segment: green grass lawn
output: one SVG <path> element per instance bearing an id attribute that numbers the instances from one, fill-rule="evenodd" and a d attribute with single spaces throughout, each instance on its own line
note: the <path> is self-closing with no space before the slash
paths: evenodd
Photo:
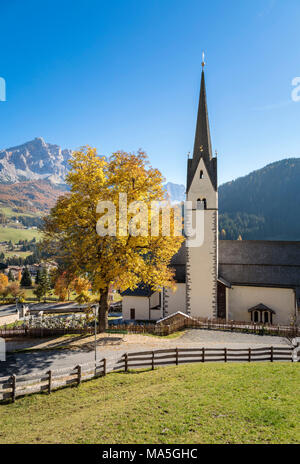
<path id="1" fill-rule="evenodd" d="M 9 227 L 0 227 L 0 242 L 6 241 L 10 241 L 10 240 L 14 243 L 18 242 L 20 240 L 31 240 L 35 237 L 38 241 L 40 238 L 41 234 L 38 230 L 34 229 L 24 229 L 20 228 L 20 229 Z"/>
<path id="2" fill-rule="evenodd" d="M 12 217 L 20 216 L 31 217 L 37 217 L 41 216 L 41 213 L 25 212 L 14 211 L 13 208 L 9 207 L 4 207 L 0 205 L 0 212 L 5 214 L 5 216 L 9 218 Z"/>
<path id="3" fill-rule="evenodd" d="M 151 371 L 109 374 L 106 377 L 83 383 L 79 387 L 69 388 L 54 392 L 50 396 L 43 394 L 18 399 L 14 404 L 0 405 L 1 420 L 0 443 L 190 443 L 300 443 L 300 427 L 299 423 L 300 405 L 299 393 L 300 365 L 293 363 L 244 363 L 236 364 L 206 363 L 208 364 L 184 365 L 177 367 L 164 367 Z"/>
<path id="4" fill-rule="evenodd" d="M 1 249 L 1 251 L 4 251 L 5 257 L 6 258 L 15 256 L 20 257 L 24 259 L 31 254 L 32 254 L 32 251 L 22 251 L 16 250 L 12 251 L 8 251 Z"/>

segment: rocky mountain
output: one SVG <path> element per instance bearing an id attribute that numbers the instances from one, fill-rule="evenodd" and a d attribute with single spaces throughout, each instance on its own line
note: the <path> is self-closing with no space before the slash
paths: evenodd
<path id="1" fill-rule="evenodd" d="M 66 149 L 62 150 L 59 146 L 47 143 L 40 136 L 31 141 L 18 146 L 0 150 L 0 184 L 9 184 L 18 182 L 40 180 L 47 180 L 53 184 L 63 184 L 65 176 L 67 172 L 67 162 L 71 154 L 71 150 Z"/>
<path id="2" fill-rule="evenodd" d="M 167 191 L 170 198 L 171 202 L 180 202 L 185 200 L 185 193 L 186 187 L 182 184 L 178 184 L 170 182 L 169 182 L 164 185 L 164 186 Z"/>
<path id="3" fill-rule="evenodd" d="M 219 186 L 219 230 L 221 239 L 237 239 L 240 235 L 243 239 L 290 240 L 300 240 L 300 216 L 298 212 L 300 203 L 300 158 L 289 158 L 268 165 L 245 176 Z M 19 212 L 26 211 L 38 213 L 47 211 L 55 202 L 57 197 L 67 189 L 64 179 L 68 169 L 68 160 L 71 155 L 71 150 L 63 150 L 57 145 L 48 144 L 41 138 L 37 138 L 31 141 L 19 146 L 0 151 L 0 207 L 8 206 Z M 180 202 L 185 200 L 185 185 L 168 182 L 165 187 L 172 202 Z"/>

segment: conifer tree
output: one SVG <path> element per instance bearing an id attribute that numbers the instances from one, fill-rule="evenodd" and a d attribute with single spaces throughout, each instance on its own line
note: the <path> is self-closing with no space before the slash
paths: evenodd
<path id="1" fill-rule="evenodd" d="M 20 284 L 23 287 L 30 287 L 32 285 L 32 281 L 31 276 L 27 267 L 26 267 L 23 269 L 22 276 Z"/>
<path id="2" fill-rule="evenodd" d="M 44 302 L 46 302 L 47 293 L 50 291 L 51 287 L 48 272 L 46 268 L 43 268 L 40 274 L 39 284 L 34 291 L 34 293 L 37 297 L 40 302 L 42 298 L 44 298 Z"/>
<path id="3" fill-rule="evenodd" d="M 13 274 L 11 270 L 11 268 L 8 273 L 8 280 L 12 282 L 15 281 L 14 275 Z"/>

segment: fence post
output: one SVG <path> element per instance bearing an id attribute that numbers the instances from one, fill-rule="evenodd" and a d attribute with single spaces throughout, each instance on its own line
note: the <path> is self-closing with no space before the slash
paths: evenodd
<path id="1" fill-rule="evenodd" d="M 205 349 L 206 348 L 202 347 L 202 362 L 206 361 L 205 360 Z"/>
<path id="2" fill-rule="evenodd" d="M 11 377 L 12 385 L 12 402 L 15 402 L 16 396 L 16 376 L 14 373 Z"/>
<path id="3" fill-rule="evenodd" d="M 227 348 L 224 348 L 224 362 L 227 362 Z"/>
<path id="4" fill-rule="evenodd" d="M 251 349 L 249 346 L 248 353 L 248 362 L 251 362 Z"/>
<path id="5" fill-rule="evenodd" d="M 152 370 L 154 370 L 155 364 L 154 358 L 155 354 L 153 350 L 152 353 Z"/>
<path id="6" fill-rule="evenodd" d="M 77 367 L 78 374 L 77 381 L 77 386 L 79 386 L 81 382 L 82 376 L 82 367 L 83 366 L 79 365 Z"/>
<path id="7" fill-rule="evenodd" d="M 106 358 L 103 358 L 103 376 L 105 376 L 107 372 L 107 369 Z"/>
<path id="8" fill-rule="evenodd" d="M 270 361 L 273 362 L 273 346 L 271 346 L 270 349 Z"/>
<path id="9" fill-rule="evenodd" d="M 48 373 L 49 378 L 48 381 L 48 394 L 52 393 L 51 392 L 52 386 L 52 370 L 49 370 Z"/>
<path id="10" fill-rule="evenodd" d="M 125 353 L 125 369 L 124 367 L 125 372 L 128 372 L 128 353 Z"/>
<path id="11" fill-rule="evenodd" d="M 176 355 L 176 365 L 178 365 L 178 348 L 177 346 L 175 351 Z"/>

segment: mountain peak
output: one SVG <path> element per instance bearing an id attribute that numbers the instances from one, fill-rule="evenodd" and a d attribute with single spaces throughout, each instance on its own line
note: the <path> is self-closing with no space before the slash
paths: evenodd
<path id="1" fill-rule="evenodd" d="M 53 183 L 58 184 L 64 184 L 65 178 L 68 168 L 68 159 L 70 158 L 72 151 L 67 149 L 63 150 L 57 145 L 49 144 L 41 137 L 37 137 L 21 145 L 2 150 L 0 150 L 0 183 L 11 183 L 35 180 L 48 180 Z"/>

